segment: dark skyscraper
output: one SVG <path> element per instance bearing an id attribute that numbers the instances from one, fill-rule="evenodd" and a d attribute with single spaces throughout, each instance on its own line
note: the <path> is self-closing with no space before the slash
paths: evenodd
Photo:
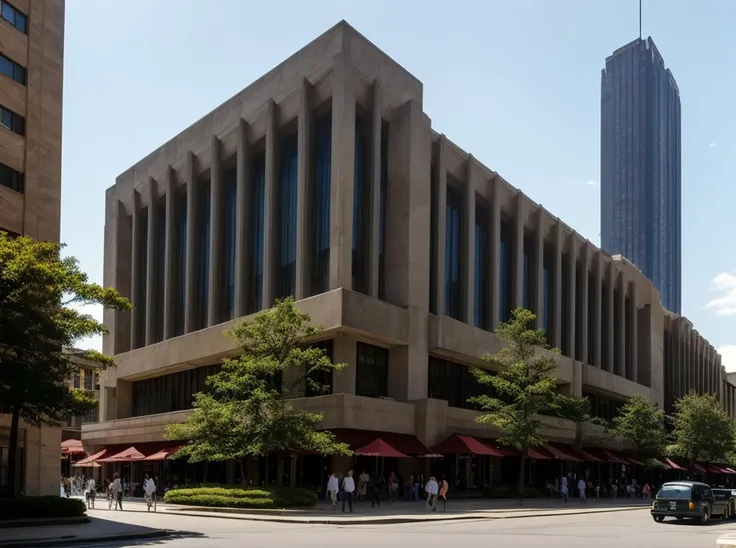
<path id="1" fill-rule="evenodd" d="M 620 48 L 607 58 L 601 81 L 601 247 L 611 255 L 622 254 L 640 269 L 660 291 L 662 304 L 669 310 L 679 314 L 681 310 L 681 114 L 679 90 L 674 78 L 651 38 L 637 39 Z"/>

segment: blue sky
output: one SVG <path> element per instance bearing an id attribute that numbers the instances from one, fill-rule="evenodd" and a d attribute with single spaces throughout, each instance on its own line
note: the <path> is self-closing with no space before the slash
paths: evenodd
<path id="1" fill-rule="evenodd" d="M 599 180 L 600 74 L 606 55 L 638 36 L 638 0 L 527 0 L 363 2 L 283 0 L 277 4 L 234 0 L 68 0 L 66 16 L 62 239 L 94 281 L 102 282 L 103 256 L 104 193 L 117 175 L 253 81 L 340 20 L 347 21 L 424 83 L 424 107 L 434 127 L 589 239 L 599 243 Z M 730 0 L 643 0 L 643 35 L 651 35 L 679 84 L 682 105 L 683 263 L 683 312 L 712 344 L 722 349 L 725 363 L 736 369 L 736 259 L 732 210 L 736 192 L 732 174 L 736 173 L 736 74 L 734 70 L 736 3 Z M 100 341 L 90 340 L 80 344 L 99 348 Z"/>

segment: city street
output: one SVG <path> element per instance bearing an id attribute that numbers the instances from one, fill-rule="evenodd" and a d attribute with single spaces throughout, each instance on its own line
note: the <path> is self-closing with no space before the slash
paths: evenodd
<path id="1" fill-rule="evenodd" d="M 527 548 L 542 545 L 546 548 L 619 548 L 623 544 L 628 548 L 649 548 L 653 546 L 671 548 L 715 548 L 717 537 L 728 532 L 736 532 L 736 522 L 715 522 L 705 527 L 692 523 L 666 522 L 660 525 L 652 520 L 647 510 L 582 515 L 391 525 L 350 526 L 267 523 L 215 518 L 196 518 L 165 513 L 150 514 L 142 512 L 111 513 L 104 511 L 93 511 L 92 515 L 147 527 L 172 529 L 200 533 L 196 536 L 84 545 L 117 548 L 130 546 L 172 548 L 222 548 L 228 546 L 290 546 L 323 548 L 329 546 L 372 547 L 391 548 L 418 545 L 428 548 L 501 546 L 511 548 Z"/>

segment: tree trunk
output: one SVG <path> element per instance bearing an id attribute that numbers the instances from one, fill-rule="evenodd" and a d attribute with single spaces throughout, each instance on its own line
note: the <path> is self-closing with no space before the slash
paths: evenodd
<path id="1" fill-rule="evenodd" d="M 265 462 L 265 467 L 264 465 L 265 470 L 264 477 L 264 485 L 268 485 L 269 481 L 269 458 L 267 453 L 264 458 Z"/>
<path id="2" fill-rule="evenodd" d="M 10 496 L 14 497 L 19 495 L 17 476 L 18 452 L 19 418 L 19 408 L 14 408 L 11 418 L 11 427 L 9 445 L 8 476 L 8 487 Z"/>
<path id="3" fill-rule="evenodd" d="M 238 462 L 240 470 L 241 476 L 241 480 L 243 485 L 247 485 L 246 476 L 246 469 L 244 461 L 244 459 L 240 458 L 242 459 L 238 459 Z"/>
<path id="4" fill-rule="evenodd" d="M 527 451 L 526 449 L 521 452 L 521 464 L 519 486 L 519 505 L 523 507 L 524 491 L 525 471 L 525 467 L 527 456 Z"/>

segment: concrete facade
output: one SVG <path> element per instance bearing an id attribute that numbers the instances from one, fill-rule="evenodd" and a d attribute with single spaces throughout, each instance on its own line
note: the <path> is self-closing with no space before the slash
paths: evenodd
<path id="1" fill-rule="evenodd" d="M 104 285 L 118 288 L 135 306 L 133 313 L 105 311 L 104 353 L 115 356 L 117 366 L 102 373 L 100 423 L 83 425 L 82 438 L 90 450 L 110 445 L 164 441 L 165 425 L 183 420 L 185 408 L 147 414 L 136 411 L 136 391 L 145 381 L 210 366 L 237 351 L 222 332 L 239 318 L 270 305 L 280 291 L 285 240 L 280 206 L 285 187 L 280 142 L 294 134 L 297 152 L 293 291 L 299 307 L 325 329 L 319 338 L 331 340 L 333 360 L 349 365 L 334 375 L 332 395 L 295 398 L 296 405 L 324 414 L 323 426 L 413 434 L 430 447 L 454 432 L 488 438 L 499 434 L 475 422 L 476 412 L 432 395 L 443 387 L 433 377 L 431 360 L 439 360 L 455 373 L 470 365 L 485 366 L 479 356 L 501 349 L 504 343 L 492 331 L 512 308 L 527 304 L 538 316 L 538 326 L 547 328 L 550 345 L 561 349 L 557 371 L 559 389 L 567 394 L 596 396 L 621 402 L 639 392 L 666 406 L 666 328 L 673 317 L 661 307 L 659 293 L 641 272 L 621 256 L 607 255 L 433 128 L 422 108 L 422 84 L 343 21 L 118 177 L 106 195 Z M 360 350 L 365 344 L 387 351 L 386 389 L 377 397 L 361 395 Z M 545 416 L 546 433 L 552 440 L 574 444 L 597 428 Z M 699 362 L 715 383 L 725 381 L 714 349 L 703 340 L 701 353 L 682 355 L 681 367 L 689 372 Z M 264 159 L 262 224 L 252 224 L 254 164 L 261 153 Z M 319 155 L 319 120 L 331 112 L 330 161 Z M 323 219 L 319 211 L 321 167 L 329 170 L 329 216 Z M 235 207 L 233 235 L 226 220 L 213 227 L 202 220 L 228 218 L 227 207 Z M 322 229 L 328 236 L 328 261 L 322 264 L 322 244 L 312 237 Z M 262 248 L 262 269 L 253 274 L 253 252 Z M 325 285 L 315 291 L 315 274 L 324 266 Z M 233 173 L 234 193 L 227 194 L 228 173 Z"/>
<path id="2" fill-rule="evenodd" d="M 62 104 L 65 0 L 11 0 L 8 6 L 3 2 L 0 24 L 0 53 L 4 69 L 0 73 L 0 105 L 3 111 L 0 136 L 0 230 L 45 241 L 59 241 L 60 231 Z M 25 440 L 21 457 L 24 476 L 21 481 L 27 495 L 58 494 L 61 430 L 54 428 L 37 428 L 21 423 L 22 436 Z M 0 445 L 8 444 L 10 417 L 0 415 Z"/>

